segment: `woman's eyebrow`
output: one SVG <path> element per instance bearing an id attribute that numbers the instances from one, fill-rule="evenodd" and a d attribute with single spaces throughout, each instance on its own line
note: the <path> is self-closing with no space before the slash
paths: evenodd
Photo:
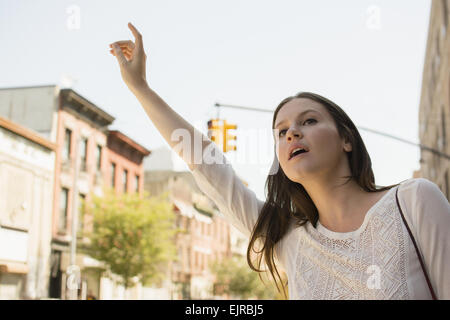
<path id="1" fill-rule="evenodd" d="M 298 114 L 296 118 L 300 118 L 303 115 L 309 112 L 316 112 L 318 111 L 311 109 L 307 109 L 309 110 L 306 110 Z M 280 122 L 276 125 L 275 124 L 275 128 L 276 128 L 280 125 L 287 121 L 288 120 L 284 120 Z"/>

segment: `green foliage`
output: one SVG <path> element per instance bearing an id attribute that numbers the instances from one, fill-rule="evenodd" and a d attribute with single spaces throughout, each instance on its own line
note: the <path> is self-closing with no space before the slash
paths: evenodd
<path id="1" fill-rule="evenodd" d="M 262 299 L 282 299 L 272 281 L 269 280 L 266 273 L 260 274 L 264 281 L 264 282 L 260 279 L 260 275 L 249 267 L 245 257 L 239 256 L 235 256 L 230 259 L 224 259 L 220 262 L 216 261 L 211 267 L 212 272 L 216 275 L 216 288 L 221 288 L 224 292 L 241 299 L 247 299 L 251 298 Z"/>
<path id="2" fill-rule="evenodd" d="M 173 237 L 176 232 L 174 225 L 175 216 L 173 212 L 171 203 L 167 201 L 166 194 L 153 198 L 141 197 L 137 194 L 130 194 L 117 195 L 111 190 L 107 190 L 102 197 L 92 196 L 92 201 L 85 205 L 86 214 L 92 216 L 93 222 L 91 230 L 81 235 L 87 238 L 87 244 L 80 248 L 83 252 L 96 259 L 105 263 L 113 273 L 121 276 L 123 285 L 127 288 L 133 285 L 132 279 L 137 276 L 140 282 L 147 286 L 160 281 L 164 275 L 163 271 L 168 261 L 173 260 L 176 254 Z"/>

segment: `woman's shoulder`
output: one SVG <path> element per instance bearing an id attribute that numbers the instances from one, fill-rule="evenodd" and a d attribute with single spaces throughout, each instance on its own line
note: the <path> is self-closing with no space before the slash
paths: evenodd
<path id="1" fill-rule="evenodd" d="M 429 219 L 437 221 L 442 217 L 448 216 L 450 212 L 450 206 L 446 197 L 438 186 L 438 185 L 426 178 L 412 178 L 401 182 L 399 189 L 399 200 L 401 204 L 405 206 L 407 215 L 411 215 L 412 220 L 414 223 L 418 223 L 424 219 Z"/>
<path id="2" fill-rule="evenodd" d="M 400 194 L 404 197 L 409 197 L 407 198 L 419 200 L 423 197 L 437 192 L 441 192 L 438 186 L 433 182 L 425 178 L 420 177 L 418 178 L 411 178 L 400 182 L 399 190 L 399 194 Z"/>

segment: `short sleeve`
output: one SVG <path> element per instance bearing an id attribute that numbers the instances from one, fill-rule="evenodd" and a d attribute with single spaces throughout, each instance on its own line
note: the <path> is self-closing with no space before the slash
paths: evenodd
<path id="1" fill-rule="evenodd" d="M 414 235 L 424 260 L 430 280 L 438 298 L 439 299 L 450 299 L 450 271 L 447 269 L 450 264 L 450 204 L 442 192 L 436 184 L 424 178 L 415 178 L 409 180 L 400 187 L 399 194 L 401 189 L 407 211 L 410 215 L 409 219 L 413 225 L 410 228 Z"/>
<path id="2" fill-rule="evenodd" d="M 216 204 L 220 211 L 230 223 L 245 235 L 249 237 L 258 218 L 264 202 L 258 199 L 253 191 L 244 185 L 240 178 L 236 174 L 231 165 L 221 151 L 216 147 L 214 143 L 211 143 L 209 148 L 204 149 L 202 163 L 196 164 L 192 170 L 193 176 L 199 188 L 203 192 Z M 213 162 L 207 157 L 212 155 L 216 155 Z"/>

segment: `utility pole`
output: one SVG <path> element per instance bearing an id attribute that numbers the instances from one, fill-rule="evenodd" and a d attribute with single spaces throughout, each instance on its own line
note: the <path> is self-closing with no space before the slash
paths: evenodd
<path id="1" fill-rule="evenodd" d="M 430 152 L 440 157 L 450 160 L 450 155 L 444 153 L 430 147 L 424 145 L 409 141 L 405 139 L 394 136 L 390 134 L 384 133 L 380 131 L 375 130 L 359 126 L 355 126 L 360 130 L 366 131 L 380 135 L 386 137 L 397 140 L 404 143 L 419 147 L 421 150 L 425 150 Z M 220 104 L 221 103 L 215 103 L 215 107 L 219 108 L 222 107 L 239 109 L 258 112 L 273 113 L 274 111 L 266 109 L 246 107 L 240 106 Z"/>
<path id="2" fill-rule="evenodd" d="M 76 142 L 75 143 L 74 175 L 72 191 L 72 211 L 71 230 L 70 265 L 71 267 L 68 275 L 69 277 L 69 281 L 72 281 L 68 287 L 70 294 L 70 300 L 77 300 L 78 290 L 78 285 L 79 269 L 76 265 L 76 254 L 77 238 L 78 216 L 78 187 L 79 165 L 79 160 L 78 162 L 79 155 L 80 143 L 79 139 L 75 137 Z M 76 281 L 76 285 L 74 285 L 73 280 Z"/>

